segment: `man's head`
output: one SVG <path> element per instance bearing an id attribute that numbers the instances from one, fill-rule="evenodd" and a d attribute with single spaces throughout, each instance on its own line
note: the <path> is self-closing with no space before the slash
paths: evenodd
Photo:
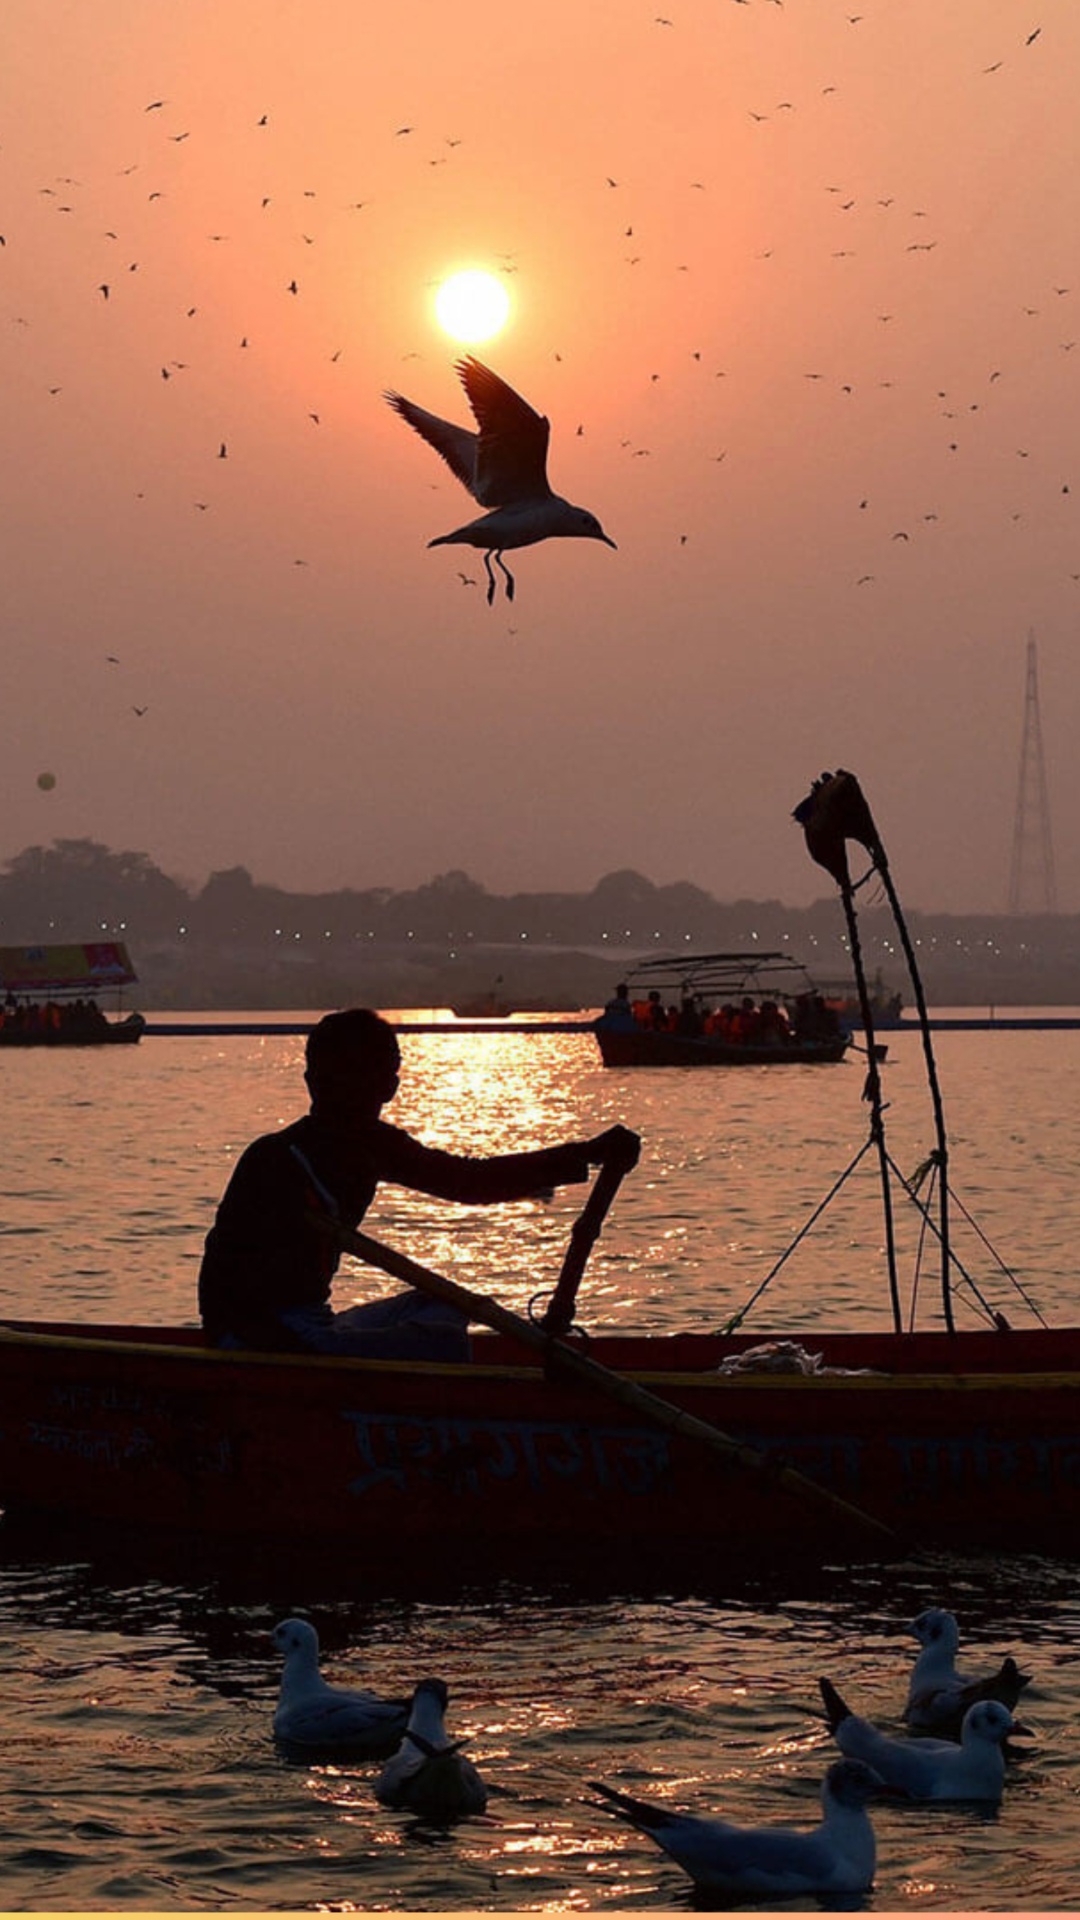
<path id="1" fill-rule="evenodd" d="M 383 1105 L 392 1098 L 398 1087 L 400 1052 L 394 1028 L 377 1013 L 367 1008 L 354 1008 L 325 1015 L 311 1031 L 307 1039 L 305 1077 L 315 1111 L 340 1119 L 374 1119 Z"/>

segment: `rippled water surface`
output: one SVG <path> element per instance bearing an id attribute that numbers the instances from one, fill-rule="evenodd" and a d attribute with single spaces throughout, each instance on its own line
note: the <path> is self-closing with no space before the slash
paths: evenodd
<path id="1" fill-rule="evenodd" d="M 0 1903 L 9 1908 L 689 1909 L 690 1885 L 654 1848 L 593 1805 L 586 1781 L 600 1777 L 675 1806 L 810 1825 L 830 1748 L 816 1714 L 818 1673 L 826 1672 L 872 1717 L 896 1718 L 913 1652 L 907 1622 L 931 1601 L 955 1608 L 972 1665 L 1013 1650 L 1036 1676 L 1024 1712 L 1037 1737 L 994 1816 L 959 1808 L 880 1808 L 876 1909 L 1080 1907 L 1080 1778 L 1073 1757 L 1080 1696 L 1076 1542 L 1062 1541 L 1062 1560 L 833 1569 L 824 1537 L 819 1565 L 768 1584 L 742 1577 L 734 1546 L 730 1579 L 698 1592 L 611 1596 L 595 1581 L 583 1540 L 583 1583 L 572 1592 L 480 1587 L 464 1567 L 434 1569 L 430 1590 L 399 1592 L 373 1538 L 365 1591 L 349 1590 L 296 1555 L 266 1571 L 97 1557 L 0 1531 L 0 1667 L 6 1712 L 0 1755 Z M 860 1067 L 606 1074 L 587 1038 L 409 1037 L 395 1117 L 434 1143 L 482 1152 L 590 1133 L 620 1118 L 643 1132 L 643 1163 L 625 1184 L 587 1269 L 580 1316 L 591 1326 L 711 1327 L 745 1304 L 866 1141 Z M 23 1317 L 191 1321 L 201 1243 L 229 1169 L 246 1140 L 302 1111 L 301 1040 L 291 1037 L 149 1038 L 133 1051 L 4 1055 L 5 1133 L 0 1179 L 0 1312 Z M 940 1034 L 936 1039 L 959 1197 L 1049 1321 L 1078 1317 L 1079 1033 Z M 316 1621 L 332 1677 L 399 1693 L 430 1672 L 450 1685 L 450 1722 L 493 1789 L 487 1815 L 439 1832 L 377 1807 L 370 1768 L 288 1765 L 268 1733 L 279 1677 L 269 1629 L 293 1609 Z M 366 1227 L 517 1307 L 554 1279 L 582 1190 L 540 1204 L 467 1211 L 385 1189 Z M 751 1327 L 884 1326 L 889 1318 L 875 1177 L 869 1155 L 754 1309 Z M 889 1034 L 887 1139 L 898 1166 L 910 1174 L 934 1142 L 918 1038 Z M 1023 1309 L 981 1242 L 959 1246 L 981 1291 L 1019 1322 Z M 918 1241 L 914 1216 L 900 1219 L 902 1288 L 907 1313 Z M 341 1273 L 339 1303 L 381 1291 L 382 1281 L 355 1267 Z M 919 1286 L 919 1321 L 936 1324 L 933 1258 Z"/>

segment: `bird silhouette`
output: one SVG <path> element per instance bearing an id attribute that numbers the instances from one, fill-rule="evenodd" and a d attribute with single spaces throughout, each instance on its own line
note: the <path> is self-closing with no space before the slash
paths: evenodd
<path id="1" fill-rule="evenodd" d="M 552 537 L 588 537 L 616 547 L 593 514 L 552 492 L 545 468 L 551 425 L 499 377 L 470 355 L 455 365 L 480 431 L 474 432 L 429 413 L 394 391 L 386 391 L 385 399 L 417 433 L 437 451 L 475 500 L 490 511 L 454 531 L 429 541 L 428 545 L 465 544 L 482 550 L 488 581 L 487 602 L 493 603 L 497 585 L 491 562 L 493 557 L 505 577 L 506 598 L 513 600 L 515 580 L 501 558 L 504 550 L 527 546 Z"/>

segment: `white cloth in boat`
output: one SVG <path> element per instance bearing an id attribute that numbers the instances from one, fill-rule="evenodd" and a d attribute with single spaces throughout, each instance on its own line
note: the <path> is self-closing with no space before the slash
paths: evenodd
<path id="1" fill-rule="evenodd" d="M 746 1373 L 771 1373 L 811 1375 L 858 1375 L 872 1373 L 873 1369 L 826 1366 L 821 1353 L 811 1353 L 797 1342 L 782 1339 L 767 1342 L 728 1356 L 718 1366 L 716 1371 L 725 1376 Z"/>

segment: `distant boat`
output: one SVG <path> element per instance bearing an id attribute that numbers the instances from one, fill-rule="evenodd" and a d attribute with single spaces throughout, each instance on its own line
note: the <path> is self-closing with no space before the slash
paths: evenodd
<path id="1" fill-rule="evenodd" d="M 899 992 L 890 990 L 879 969 L 868 983 L 868 994 L 871 1017 L 875 1031 L 882 1029 L 895 1029 L 905 1024 L 903 1017 L 903 999 Z M 820 989 L 826 1003 L 847 1027 L 862 1029 L 863 1015 L 854 979 L 825 980 Z"/>
<path id="2" fill-rule="evenodd" d="M 123 988 L 137 980 L 124 942 L 94 942 L 79 944 L 46 944 L 0 948 L 0 1048 L 23 1047 L 87 1046 L 137 1043 L 145 1030 L 144 1016 L 135 1012 L 111 1019 L 102 1011 L 97 998 L 105 990 L 115 990 L 118 1008 Z"/>
<path id="3" fill-rule="evenodd" d="M 562 994 L 550 993 L 543 995 L 511 995 L 503 990 L 503 976 L 499 974 L 489 989 L 451 1004 L 451 1010 L 458 1019 L 505 1019 L 516 1013 L 577 1012 L 581 1010 L 581 1002 Z"/>
<path id="4" fill-rule="evenodd" d="M 625 974 L 626 997 L 610 1000 L 594 1028 L 604 1065 L 620 1069 L 641 1066 L 733 1066 L 837 1063 L 851 1044 L 850 1033 L 824 1001 L 804 965 L 779 951 L 661 957 L 639 964 Z"/>

